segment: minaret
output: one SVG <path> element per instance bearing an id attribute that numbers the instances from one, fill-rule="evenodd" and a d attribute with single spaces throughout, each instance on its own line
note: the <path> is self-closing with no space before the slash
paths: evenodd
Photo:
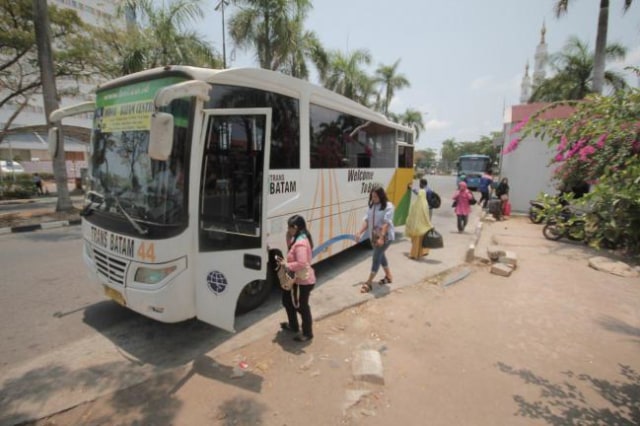
<path id="1" fill-rule="evenodd" d="M 547 46 L 545 41 L 545 37 L 546 29 L 543 21 L 541 32 L 541 39 L 539 44 L 536 49 L 535 58 L 534 70 L 533 75 L 533 88 L 537 87 L 545 78 L 545 69 L 547 64 L 548 58 Z"/>
<path id="2" fill-rule="evenodd" d="M 529 75 L 529 62 L 527 61 L 525 68 L 525 72 L 521 83 L 521 87 L 520 104 L 524 104 L 528 103 L 529 99 L 531 96 L 531 81 Z"/>

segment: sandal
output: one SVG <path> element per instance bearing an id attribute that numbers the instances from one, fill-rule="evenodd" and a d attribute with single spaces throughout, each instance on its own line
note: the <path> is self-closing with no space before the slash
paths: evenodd
<path id="1" fill-rule="evenodd" d="M 371 291 L 372 289 L 372 285 L 369 283 L 363 283 L 360 289 L 360 292 L 363 293 L 367 293 Z"/>
<path id="2" fill-rule="evenodd" d="M 379 281 L 379 285 L 391 284 L 392 282 L 392 281 L 389 277 L 385 276 L 382 280 Z"/>

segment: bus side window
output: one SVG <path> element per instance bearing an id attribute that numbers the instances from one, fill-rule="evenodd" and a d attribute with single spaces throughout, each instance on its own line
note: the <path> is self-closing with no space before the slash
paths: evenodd
<path id="1" fill-rule="evenodd" d="M 270 165 L 270 169 L 296 169 L 300 167 L 300 133 L 298 100 L 285 98 L 278 95 L 271 95 L 269 105 L 272 109 L 272 121 L 271 140 Z"/>

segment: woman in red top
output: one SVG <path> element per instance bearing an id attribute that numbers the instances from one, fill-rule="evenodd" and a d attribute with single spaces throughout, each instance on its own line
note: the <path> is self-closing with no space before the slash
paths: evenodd
<path id="1" fill-rule="evenodd" d="M 470 205 L 470 201 L 473 197 L 473 195 L 467 187 L 467 183 L 463 181 L 459 183 L 459 188 L 452 197 L 454 201 L 455 207 L 455 212 L 457 216 L 457 225 L 459 233 L 463 232 L 468 222 L 468 217 L 471 210 Z"/>
<path id="2" fill-rule="evenodd" d="M 296 273 L 296 281 L 290 291 L 283 290 L 282 297 L 282 302 L 287 314 L 288 322 L 281 323 L 281 329 L 298 333 L 300 329 L 297 315 L 299 311 L 302 319 L 302 334 L 295 335 L 294 340 L 304 342 L 313 339 L 312 324 L 312 317 L 309 302 L 310 293 L 313 289 L 316 281 L 315 272 L 311 266 L 313 242 L 311 235 L 307 229 L 306 223 L 303 217 L 299 215 L 294 215 L 288 219 L 287 244 L 288 248 L 287 259 L 280 262 L 289 270 Z"/>

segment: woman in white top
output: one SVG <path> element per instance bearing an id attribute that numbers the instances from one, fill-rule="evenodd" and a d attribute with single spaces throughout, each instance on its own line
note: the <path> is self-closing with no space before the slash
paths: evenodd
<path id="1" fill-rule="evenodd" d="M 380 285 L 388 284 L 392 283 L 392 276 L 388 262 L 385 253 L 390 244 L 395 239 L 395 233 L 393 221 L 394 209 L 393 204 L 389 201 L 383 187 L 378 187 L 373 189 L 370 193 L 368 205 L 369 209 L 363 221 L 363 226 L 356 235 L 356 241 L 359 241 L 366 230 L 369 230 L 370 241 L 373 247 L 372 262 L 371 271 L 367 280 L 361 287 L 361 292 L 366 293 L 372 290 L 372 283 L 381 265 L 385 273 L 385 277 L 379 281 Z"/>

